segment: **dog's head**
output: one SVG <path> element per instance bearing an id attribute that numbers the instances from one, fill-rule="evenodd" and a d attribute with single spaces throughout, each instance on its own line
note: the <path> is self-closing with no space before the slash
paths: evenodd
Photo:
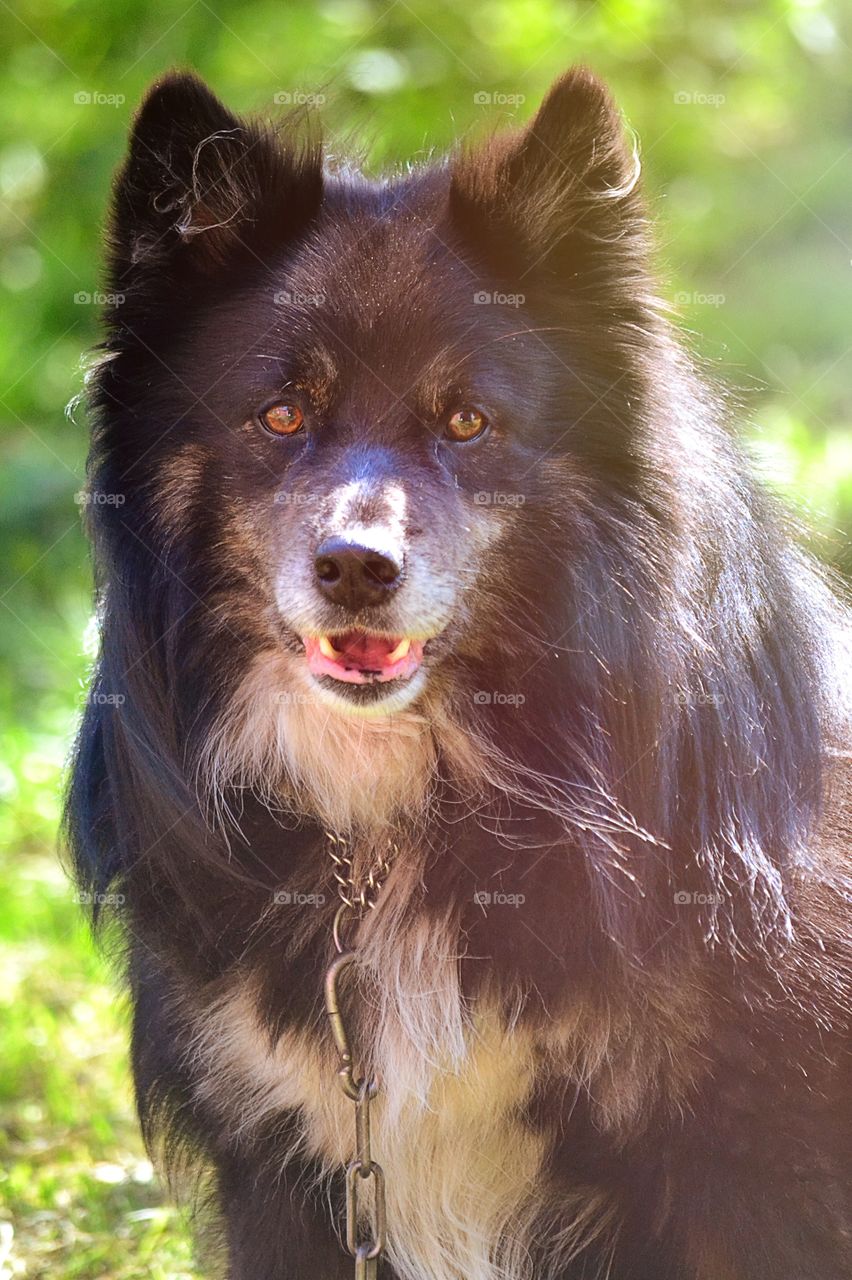
<path id="1" fill-rule="evenodd" d="M 103 642 L 95 692 L 124 693 L 120 717 L 90 703 L 77 764 L 76 837 L 110 868 L 116 856 L 108 805 L 150 850 L 183 838 L 194 861 L 200 841 L 180 832 L 199 799 L 239 813 L 240 792 L 385 841 L 388 823 L 438 813 L 510 828 L 511 839 L 556 847 L 563 831 L 583 843 L 608 937 L 619 932 L 622 881 L 663 883 L 657 837 L 721 884 L 741 868 L 760 919 L 785 920 L 776 866 L 797 854 L 819 787 L 814 637 L 828 633 L 828 610 L 745 479 L 719 415 L 658 315 L 648 275 L 635 160 L 605 89 L 581 70 L 558 81 L 529 125 L 462 148 L 445 162 L 378 183 L 327 165 L 310 121 L 291 120 L 275 130 L 235 118 L 193 77 L 171 77 L 153 89 L 138 115 L 112 213 L 107 339 L 93 385 L 92 522 L 103 595 Z M 630 846 L 629 873 L 613 839 Z"/>
<path id="2" fill-rule="evenodd" d="M 136 538 L 135 553 L 184 576 L 192 592 L 242 634 L 249 617 L 255 647 L 289 654 L 288 676 L 298 688 L 344 712 L 394 711 L 414 702 L 445 663 L 483 660 L 560 590 L 570 509 L 607 470 L 626 486 L 634 449 L 624 441 L 642 372 L 632 355 L 631 331 L 648 319 L 634 157 L 604 88 L 581 70 L 558 81 L 529 126 L 470 147 L 440 165 L 378 184 L 325 166 L 310 122 L 288 121 L 275 130 L 234 118 L 194 77 L 170 77 L 153 89 L 137 117 L 127 162 L 118 180 L 112 226 L 111 287 L 120 299 L 108 318 L 110 358 L 98 373 L 100 482 L 126 493 L 124 505 L 107 514 Z"/>

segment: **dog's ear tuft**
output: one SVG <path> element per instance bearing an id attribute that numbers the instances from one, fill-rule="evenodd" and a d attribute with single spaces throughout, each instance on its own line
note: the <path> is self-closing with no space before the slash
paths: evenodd
<path id="1" fill-rule="evenodd" d="M 135 119 L 127 159 L 117 178 L 111 230 L 113 274 L 115 286 L 124 288 L 167 263 L 210 274 L 236 257 L 260 257 L 267 241 L 284 243 L 314 215 L 322 194 L 322 164 L 320 143 L 308 134 L 296 142 L 291 135 L 233 115 L 198 78 L 191 74 L 172 73 L 151 87 Z"/>
<path id="2" fill-rule="evenodd" d="M 619 248 L 641 253 L 644 218 L 638 192 L 639 164 L 635 148 L 626 144 L 621 117 L 605 86 L 586 68 L 574 68 L 554 83 L 534 118 L 519 131 L 504 133 L 460 155 L 454 167 L 451 188 L 451 211 L 456 223 L 470 239 L 488 247 L 489 237 L 499 259 L 513 272 L 527 274 L 555 271 L 562 277 L 600 266 L 601 249 L 619 257 Z"/>

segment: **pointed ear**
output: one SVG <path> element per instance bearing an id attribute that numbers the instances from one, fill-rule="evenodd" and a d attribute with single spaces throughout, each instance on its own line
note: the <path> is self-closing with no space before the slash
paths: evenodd
<path id="1" fill-rule="evenodd" d="M 151 87 L 136 116 L 127 159 L 116 181 L 111 230 L 113 278 L 121 289 L 168 263 L 171 268 L 212 273 L 234 259 L 258 256 L 272 243 L 281 244 L 298 232 L 315 212 L 322 194 L 322 153 L 316 138 L 296 144 L 269 127 L 235 117 L 195 75 L 173 73 Z"/>
<path id="2" fill-rule="evenodd" d="M 605 86 L 585 68 L 574 68 L 555 82 L 533 120 L 518 132 L 503 134 L 461 156 L 455 164 L 451 189 L 451 212 L 469 241 L 491 249 L 515 279 L 556 276 L 561 280 L 623 261 L 628 251 L 643 260 L 643 213 L 638 191 L 639 165 L 635 149 L 626 145 L 621 118 Z"/>

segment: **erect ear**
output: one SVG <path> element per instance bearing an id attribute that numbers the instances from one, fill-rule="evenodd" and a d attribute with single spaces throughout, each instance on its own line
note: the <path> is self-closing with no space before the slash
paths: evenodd
<path id="1" fill-rule="evenodd" d="M 626 146 L 621 118 L 605 86 L 585 68 L 574 68 L 555 82 L 534 118 L 522 130 L 502 134 L 460 156 L 453 170 L 450 211 L 470 241 L 495 249 L 504 267 L 517 278 L 538 274 L 577 275 L 623 259 L 628 251 L 641 261 L 644 218 L 638 192 L 639 164 L 634 148 Z"/>
<path id="2" fill-rule="evenodd" d="M 260 257 L 265 248 L 285 242 L 302 228 L 315 212 L 322 194 L 321 148 L 315 137 L 295 142 L 268 127 L 234 116 L 195 75 L 173 73 L 151 87 L 136 117 L 127 159 L 117 178 L 111 228 L 113 275 L 121 288 L 165 263 L 209 274 L 237 257 Z"/>

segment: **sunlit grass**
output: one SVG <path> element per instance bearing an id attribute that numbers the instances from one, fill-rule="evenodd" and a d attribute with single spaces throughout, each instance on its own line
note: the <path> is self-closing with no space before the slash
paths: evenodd
<path id="1" fill-rule="evenodd" d="M 70 705 L 49 730 L 41 716 L 32 732 L 19 725 L 8 746 L 3 777 L 6 800 L 0 868 L 0 1024 L 2 1028 L 2 1070 L 0 1074 L 0 1280 L 23 1277 L 93 1280 L 196 1280 L 189 1237 L 181 1216 L 168 1205 L 141 1144 L 134 1115 L 127 1061 L 126 1011 L 116 979 L 94 947 L 73 890 L 54 851 L 61 769 L 74 708 Z"/>

